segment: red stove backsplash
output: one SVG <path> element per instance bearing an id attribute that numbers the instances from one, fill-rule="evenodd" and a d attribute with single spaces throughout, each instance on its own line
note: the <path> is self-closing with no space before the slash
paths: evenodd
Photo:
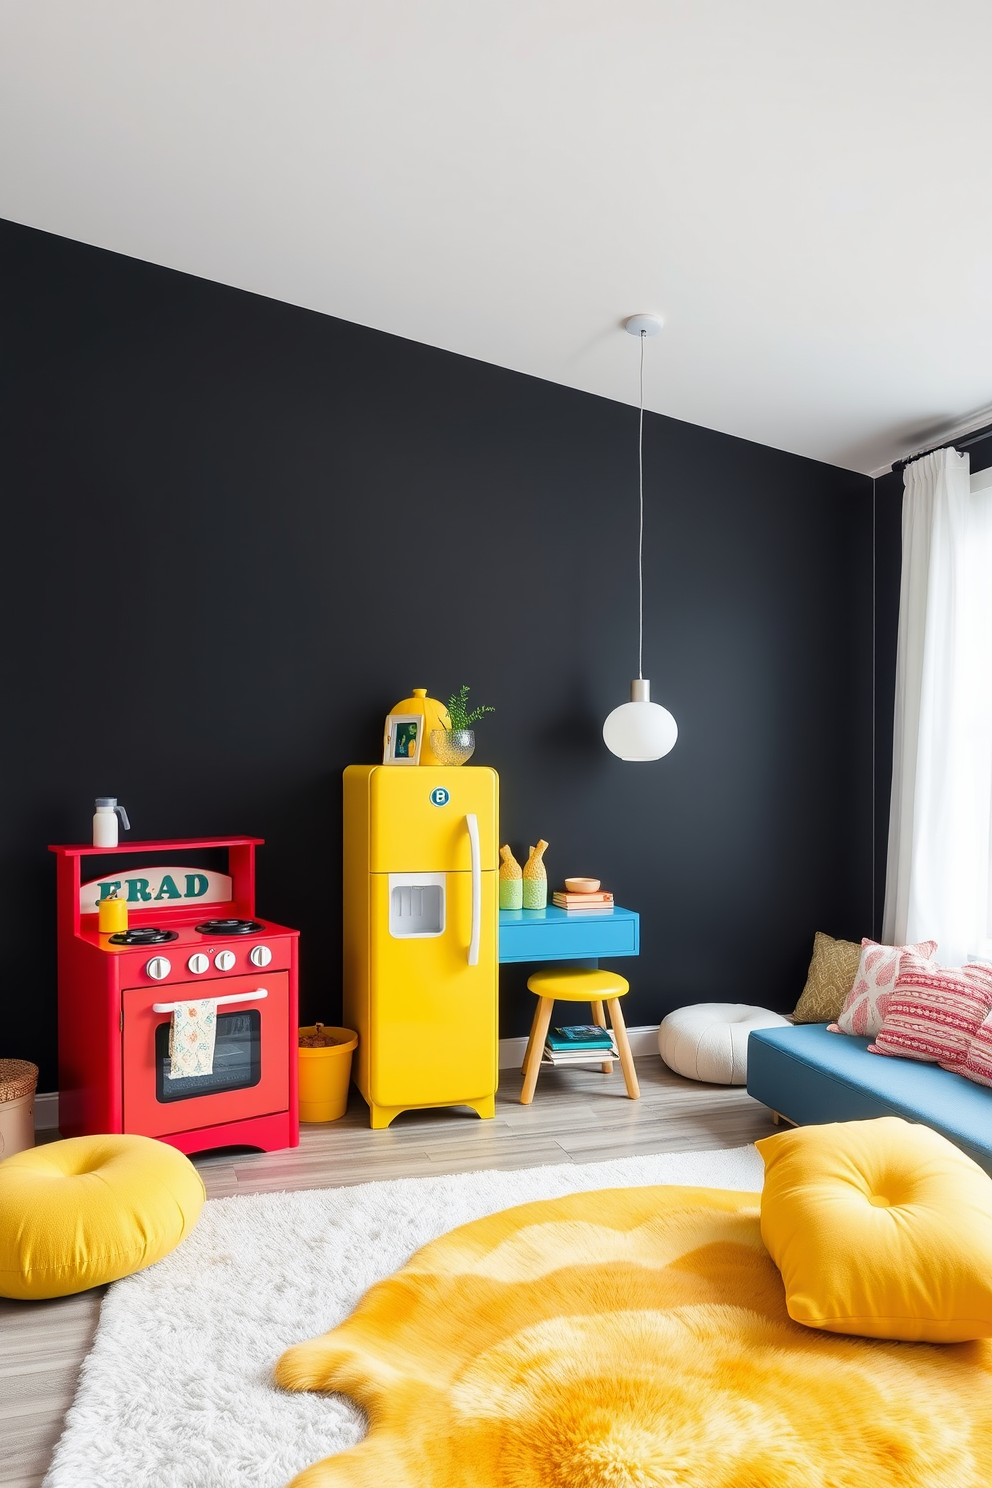
<path id="1" fill-rule="evenodd" d="M 188 1153 L 237 1144 L 275 1150 L 297 1145 L 298 931 L 255 917 L 255 850 L 263 840 L 245 836 L 134 842 L 113 850 L 85 845 L 54 845 L 58 868 L 59 1030 L 59 1124 L 63 1136 L 129 1132 L 156 1137 Z M 203 998 L 216 1000 L 216 1036 L 212 1073 L 173 1079 L 169 1074 L 169 1034 L 174 1004 Z M 155 865 L 156 853 L 189 853 L 226 848 L 229 872 L 225 875 L 191 866 Z M 83 882 L 87 858 L 112 858 L 115 853 L 149 855 L 149 867 Z M 127 900 L 129 916 L 127 932 L 100 934 L 97 904 L 113 892 Z"/>

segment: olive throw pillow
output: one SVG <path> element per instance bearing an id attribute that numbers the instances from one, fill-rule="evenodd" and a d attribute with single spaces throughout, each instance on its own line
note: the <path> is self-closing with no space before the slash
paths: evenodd
<path id="1" fill-rule="evenodd" d="M 814 946 L 805 986 L 793 1015 L 794 1023 L 829 1023 L 837 1019 L 852 988 L 858 969 L 861 952 L 860 943 L 838 940 L 822 932 L 816 932 Z"/>

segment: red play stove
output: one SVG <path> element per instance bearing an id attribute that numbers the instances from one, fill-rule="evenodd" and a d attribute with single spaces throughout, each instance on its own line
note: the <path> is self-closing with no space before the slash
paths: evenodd
<path id="1" fill-rule="evenodd" d="M 298 1146 L 297 1065 L 298 982 L 298 932 L 254 917 L 254 851 L 263 840 L 245 836 L 132 842 L 113 850 L 86 845 L 52 846 L 58 856 L 59 1124 L 63 1136 L 126 1132 L 153 1136 L 188 1153 L 229 1145 L 247 1145 L 270 1150 Z M 174 1003 L 199 998 L 217 1000 L 216 1039 L 212 1073 L 170 1079 L 169 1036 Z M 114 892 L 128 903 L 128 932 L 99 934 L 97 903 Z M 122 867 L 83 883 L 83 859 L 116 857 Z M 196 865 L 215 849 L 227 849 L 227 874 Z M 147 858 L 149 863 L 131 870 L 122 861 Z"/>

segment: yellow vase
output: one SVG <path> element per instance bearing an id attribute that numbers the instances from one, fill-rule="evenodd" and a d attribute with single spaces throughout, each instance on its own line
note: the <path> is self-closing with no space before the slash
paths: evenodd
<path id="1" fill-rule="evenodd" d="M 430 746 L 430 734 L 432 729 L 451 729 L 451 721 L 447 708 L 438 700 L 428 697 L 426 688 L 414 688 L 412 696 L 399 702 L 390 710 L 392 714 L 419 715 L 423 718 L 421 750 L 419 762 L 422 765 L 438 765 L 443 763 L 436 756 Z"/>
<path id="2" fill-rule="evenodd" d="M 499 870 L 499 909 L 518 910 L 522 908 L 523 900 L 523 884 L 521 867 L 514 857 L 509 845 L 505 845 L 500 848 L 501 863 Z"/>
<path id="3" fill-rule="evenodd" d="M 542 858 L 549 844 L 543 839 L 539 839 L 537 846 L 529 849 L 530 854 L 522 872 L 522 908 L 536 910 L 545 908 L 547 903 L 547 872 Z"/>

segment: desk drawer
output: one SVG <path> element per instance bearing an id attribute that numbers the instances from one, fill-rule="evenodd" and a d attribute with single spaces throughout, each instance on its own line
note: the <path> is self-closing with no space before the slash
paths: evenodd
<path id="1" fill-rule="evenodd" d="M 588 923 L 582 922 L 581 913 L 566 920 L 541 920 L 501 923 L 499 931 L 499 960 L 501 964 L 517 962 L 540 962 L 550 960 L 574 960 L 638 955 L 638 921 L 636 917 L 624 918 L 591 917 Z"/>

